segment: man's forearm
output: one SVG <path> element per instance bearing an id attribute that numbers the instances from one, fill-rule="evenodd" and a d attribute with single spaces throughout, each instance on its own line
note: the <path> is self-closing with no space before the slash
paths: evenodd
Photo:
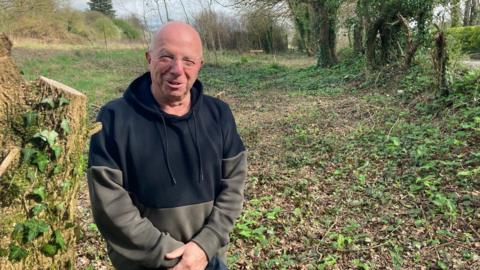
<path id="1" fill-rule="evenodd" d="M 165 258 L 166 253 L 184 245 L 183 243 L 176 240 L 166 233 L 161 232 L 147 219 L 141 217 L 138 209 L 133 203 L 128 193 L 121 184 L 122 175 L 121 171 L 102 166 L 92 166 L 87 170 L 90 196 L 94 218 L 101 233 L 113 250 L 122 256 L 128 259 L 146 267 L 156 268 L 161 267 L 171 267 L 177 263 L 178 259 L 169 260 Z"/>
<path id="2" fill-rule="evenodd" d="M 221 180 L 222 190 L 216 199 L 210 216 L 203 229 L 191 240 L 195 242 L 206 252 L 209 260 L 215 255 L 218 249 L 226 245 L 229 241 L 229 234 L 233 228 L 235 221 L 241 213 L 244 197 L 244 188 L 247 175 L 247 155 L 245 150 L 234 157 L 222 160 L 222 173 L 223 179 Z"/>

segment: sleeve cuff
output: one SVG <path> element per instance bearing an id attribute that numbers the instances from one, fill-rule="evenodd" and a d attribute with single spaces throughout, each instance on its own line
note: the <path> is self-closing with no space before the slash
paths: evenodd
<path id="1" fill-rule="evenodd" d="M 219 238 L 216 232 L 215 232 L 211 229 L 207 227 L 205 227 L 191 240 L 196 243 L 203 249 L 206 254 L 209 261 L 214 257 L 217 252 L 221 247 L 221 243 Z"/>

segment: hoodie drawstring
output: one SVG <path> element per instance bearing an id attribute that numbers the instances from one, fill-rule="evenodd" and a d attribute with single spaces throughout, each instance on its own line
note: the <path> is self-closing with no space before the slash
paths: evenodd
<path id="1" fill-rule="evenodd" d="M 193 110 L 193 117 L 195 129 L 194 134 L 195 139 L 194 140 L 194 144 L 196 148 L 198 160 L 199 162 L 199 180 L 203 182 L 204 181 L 203 164 L 202 158 L 198 141 L 198 132 L 199 128 L 198 127 L 198 123 L 195 110 Z M 188 126 L 190 130 L 190 126 L 188 124 Z M 190 132 L 191 134 L 191 129 Z"/>
<path id="2" fill-rule="evenodd" d="M 170 164 L 168 153 L 168 139 L 167 135 L 166 122 L 163 115 L 160 114 L 162 119 L 164 134 L 164 139 L 162 140 L 163 144 L 163 151 L 167 166 L 168 171 L 171 178 L 171 181 L 173 185 L 176 185 L 176 180 L 173 174 Z M 161 132 L 160 127 L 156 124 L 157 129 Z"/>
<path id="3" fill-rule="evenodd" d="M 199 144 L 198 133 L 198 122 L 197 117 L 195 111 L 193 111 L 194 133 L 188 124 L 187 125 L 191 135 L 193 132 L 193 140 L 197 154 L 197 156 L 199 163 L 199 181 L 202 182 L 204 181 L 203 162 Z M 165 119 L 163 115 L 161 115 L 164 137 L 162 141 L 163 145 L 163 149 L 164 157 L 166 161 L 167 168 L 173 185 L 176 185 L 176 180 L 172 171 L 169 159 L 168 150 L 168 141 L 166 123 Z M 156 124 L 157 129 L 162 132 L 158 124 Z"/>

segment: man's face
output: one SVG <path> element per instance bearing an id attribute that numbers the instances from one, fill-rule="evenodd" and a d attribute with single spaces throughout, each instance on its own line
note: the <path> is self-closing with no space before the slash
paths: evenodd
<path id="1" fill-rule="evenodd" d="M 190 90 L 197 77 L 202 64 L 202 49 L 200 40 L 196 33 L 183 28 L 175 28 L 175 26 L 168 26 L 161 30 L 153 47 L 146 55 L 149 65 L 152 81 L 152 88 L 155 96 L 159 97 L 165 102 L 170 102 L 181 101 L 189 97 Z"/>

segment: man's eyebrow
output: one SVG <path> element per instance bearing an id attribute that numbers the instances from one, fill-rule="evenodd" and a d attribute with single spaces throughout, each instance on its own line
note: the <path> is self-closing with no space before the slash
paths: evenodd
<path id="1" fill-rule="evenodd" d="M 169 54 L 171 53 L 167 50 L 162 48 L 162 49 L 159 50 L 158 53 L 162 53 L 165 54 L 165 53 Z"/>

